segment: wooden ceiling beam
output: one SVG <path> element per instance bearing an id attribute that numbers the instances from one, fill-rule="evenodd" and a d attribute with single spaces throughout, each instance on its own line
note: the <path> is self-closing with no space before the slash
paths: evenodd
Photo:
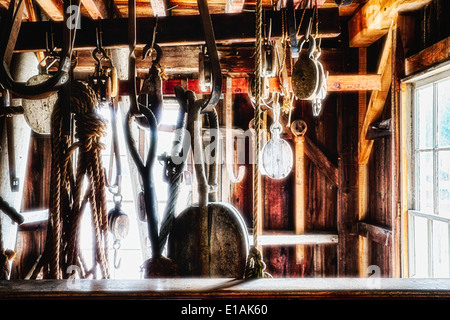
<path id="1" fill-rule="evenodd" d="M 158 18 L 158 45 L 200 45 L 205 43 L 200 16 L 169 16 Z M 237 14 L 215 14 L 211 15 L 217 43 L 251 43 L 255 41 L 255 14 L 246 12 Z M 43 35 L 49 26 L 47 22 L 24 22 L 22 24 L 15 50 L 18 52 L 23 51 L 34 51 L 45 50 L 45 40 Z M 128 35 L 127 28 L 128 20 L 123 18 L 102 20 L 103 40 L 103 47 L 128 47 Z M 338 8 L 329 9 L 319 9 L 319 15 L 321 19 L 319 26 L 319 37 L 328 38 L 337 37 L 340 33 Z M 97 22 L 90 19 L 82 19 L 81 23 L 83 27 L 77 31 L 77 37 L 74 45 L 75 49 L 91 49 L 96 47 L 95 29 Z M 148 42 L 156 21 L 154 17 L 148 18 L 137 18 L 137 46 L 143 46 Z M 272 40 L 282 37 L 282 12 L 268 11 L 266 17 L 273 17 Z M 61 40 L 62 22 L 56 22 L 53 28 L 55 32 L 55 46 L 61 47 Z M 300 20 L 303 10 L 297 10 L 296 14 Z M 313 10 L 307 9 L 305 16 L 311 16 Z M 303 34 L 306 30 L 301 29 L 300 33 Z M 242 21 L 246 21 L 245 25 Z"/>
<path id="2" fill-rule="evenodd" d="M 48 15 L 51 20 L 56 21 L 63 21 L 64 17 L 63 9 L 63 5 L 62 1 L 58 0 L 35 0 L 38 4 L 47 15 Z"/>
<path id="3" fill-rule="evenodd" d="M 392 80 L 392 65 L 391 61 L 392 57 L 392 33 L 394 29 L 392 25 L 389 31 L 381 56 L 378 68 L 378 72 L 381 76 L 381 90 L 376 90 L 372 92 L 367 108 L 360 133 L 358 146 L 359 150 L 359 164 L 367 164 L 370 156 L 374 140 L 367 140 L 367 133 L 371 124 L 379 119 L 383 111 Z"/>
<path id="4" fill-rule="evenodd" d="M 114 3 L 107 0 L 81 0 L 81 2 L 84 7 L 88 12 L 91 18 L 95 20 L 100 19 L 112 18 L 112 11 L 110 7 L 112 3 L 113 6 L 115 4 Z"/>
<path id="5" fill-rule="evenodd" d="M 369 0 L 365 5 L 361 7 L 349 21 L 348 25 L 349 33 L 349 43 L 350 47 L 365 47 L 369 46 L 387 33 L 391 24 L 394 20 L 397 13 L 405 11 L 413 11 L 418 9 L 429 3 L 432 0 Z"/>
<path id="6" fill-rule="evenodd" d="M 419 53 L 415 54 L 410 57 L 406 58 L 405 63 L 405 75 L 408 76 L 420 72 L 441 62 L 446 61 L 450 58 L 450 36 L 444 39 L 421 51 Z"/>

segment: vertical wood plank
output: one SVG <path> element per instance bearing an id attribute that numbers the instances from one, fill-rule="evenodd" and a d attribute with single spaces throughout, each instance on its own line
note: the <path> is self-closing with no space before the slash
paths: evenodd
<path id="1" fill-rule="evenodd" d="M 294 170 L 295 174 L 294 195 L 294 214 L 295 234 L 305 234 L 305 162 L 304 145 L 305 139 L 303 134 L 295 138 L 295 165 Z M 301 245 L 297 245 L 295 249 L 296 264 L 305 264 L 305 246 Z"/>
<path id="2" fill-rule="evenodd" d="M 358 166 L 358 217 L 359 221 L 365 220 L 367 218 L 368 208 L 368 189 L 369 185 L 368 174 L 368 167 L 367 163 L 360 163 Z M 369 241 L 368 237 L 358 236 L 358 252 L 359 274 L 360 277 L 367 277 L 367 269 L 369 265 Z M 363 124 L 367 109 L 367 99 L 366 92 L 358 92 L 358 133 L 360 135 L 363 128 Z M 367 48 L 359 48 L 358 70 L 359 74 L 367 74 Z"/>

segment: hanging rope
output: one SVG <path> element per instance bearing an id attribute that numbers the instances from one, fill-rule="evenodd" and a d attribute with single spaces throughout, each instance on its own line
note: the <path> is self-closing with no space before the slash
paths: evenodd
<path id="1" fill-rule="evenodd" d="M 50 191 L 49 204 L 49 213 L 46 242 L 44 251 L 36 267 L 32 272 L 32 280 L 36 278 L 43 267 L 43 278 L 61 279 L 63 275 L 62 268 L 64 264 L 64 255 L 61 248 L 64 248 L 62 234 L 63 225 L 67 224 L 70 207 L 70 190 L 73 185 L 73 181 L 70 158 L 65 156 L 70 144 L 70 136 L 62 134 L 63 130 L 63 114 L 60 103 L 56 103 L 54 108 L 51 120 L 51 148 L 52 152 L 51 163 Z"/>
<path id="2" fill-rule="evenodd" d="M 261 63 L 261 52 L 262 40 L 261 33 L 263 16 L 262 13 L 262 0 L 256 0 L 256 26 L 255 35 L 256 39 L 255 58 L 255 104 L 254 123 L 256 139 L 255 140 L 255 164 L 253 168 L 253 181 L 254 187 L 253 210 L 253 245 L 250 250 L 248 255 L 245 273 L 245 279 L 255 278 L 272 277 L 264 271 L 266 266 L 263 260 L 262 254 L 258 247 L 259 212 L 259 208 L 260 188 L 261 190 L 259 175 L 260 141 L 261 99 L 261 74 L 262 70 Z"/>
<path id="3" fill-rule="evenodd" d="M 101 151 L 105 147 L 99 140 L 106 135 L 106 121 L 103 117 L 96 113 L 97 103 L 95 92 L 84 82 L 78 81 L 74 83 L 72 90 L 71 102 L 72 110 L 75 114 L 75 122 L 76 132 L 75 136 L 78 140 L 69 148 L 69 154 L 78 148 L 78 158 L 77 171 L 75 185 L 73 210 L 70 225 L 67 258 L 69 265 L 76 265 L 80 254 L 79 241 L 80 224 L 83 211 L 81 209 L 84 199 L 82 197 L 83 185 L 83 181 L 86 175 L 89 183 L 87 190 L 85 191 L 91 207 L 93 228 L 94 230 L 94 264 L 92 268 L 86 275 L 92 273 L 95 277 L 96 265 L 100 265 L 103 278 L 109 278 L 108 249 L 108 227 L 105 189 L 106 185 L 103 167 L 101 157 Z"/>
<path id="4" fill-rule="evenodd" d="M 70 136 L 62 134 L 63 118 L 60 104 L 56 104 L 52 117 L 52 160 L 49 214 L 46 244 L 42 256 L 32 274 L 31 278 L 35 279 L 43 267 L 43 278 L 59 279 L 69 276 L 65 273 L 68 266 L 77 266 L 86 271 L 79 277 L 85 277 L 91 274 L 96 275 L 96 266 L 100 265 L 103 278 L 109 278 L 108 249 L 107 235 L 108 231 L 105 188 L 106 185 L 100 152 L 104 147 L 100 140 L 106 133 L 106 121 L 96 113 L 97 101 L 95 92 L 84 82 L 78 81 L 71 86 L 70 104 L 72 113 L 75 113 L 76 142 L 70 146 Z M 92 268 L 88 272 L 79 248 L 79 236 L 81 220 L 85 208 L 88 202 L 91 206 L 93 229 L 95 234 L 93 247 L 94 256 Z M 74 178 L 71 160 L 74 153 L 78 148 L 78 159 L 76 175 Z M 86 190 L 83 189 L 83 181 L 87 176 L 88 186 Z"/>

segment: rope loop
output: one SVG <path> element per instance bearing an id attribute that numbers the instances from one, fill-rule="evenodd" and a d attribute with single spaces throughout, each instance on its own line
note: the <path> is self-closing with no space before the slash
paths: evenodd
<path id="1" fill-rule="evenodd" d="M 265 272 L 266 264 L 264 263 L 261 251 L 256 247 L 253 245 L 250 249 L 245 272 L 245 279 L 264 278 L 272 278 L 272 277 L 269 273 Z"/>
<path id="2" fill-rule="evenodd" d="M 105 144 L 99 140 L 107 135 L 107 120 L 100 115 L 94 112 L 88 112 L 86 113 L 76 114 L 75 116 L 76 132 L 75 136 L 82 144 L 86 151 L 90 151 L 92 149 L 97 150 L 101 150 L 106 148 Z"/>

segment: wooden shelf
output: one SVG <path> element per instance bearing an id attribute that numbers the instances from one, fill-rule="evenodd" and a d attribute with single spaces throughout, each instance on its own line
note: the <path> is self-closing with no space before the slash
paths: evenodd
<path id="1" fill-rule="evenodd" d="M 20 280 L 0 281 L 0 299 L 13 299 L 28 298 L 37 299 L 74 298 L 78 299 L 89 298 L 130 299 L 251 299 L 259 298 L 278 299 L 306 298 L 311 299 L 338 299 L 343 298 L 372 299 L 376 298 L 385 299 L 426 299 L 437 298 L 446 299 L 450 298 L 450 279 L 400 279 L 384 278 L 380 279 L 360 278 L 287 278 L 259 279 L 250 281 L 227 279 L 203 279 L 180 278 L 174 279 L 116 280 Z"/>

